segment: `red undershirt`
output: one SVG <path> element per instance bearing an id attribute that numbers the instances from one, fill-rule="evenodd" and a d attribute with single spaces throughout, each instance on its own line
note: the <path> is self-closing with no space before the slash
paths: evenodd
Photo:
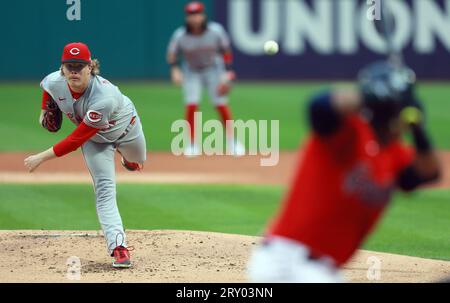
<path id="1" fill-rule="evenodd" d="M 77 127 L 71 134 L 61 141 L 53 146 L 53 151 L 57 157 L 61 157 L 67 154 L 76 150 L 86 142 L 100 130 L 89 126 L 82 121 Z M 41 108 L 46 111 L 46 103 L 52 97 L 44 90 L 42 100 L 42 104 Z M 76 100 L 80 98 L 84 93 L 76 93 L 68 86 L 72 96 Z"/>

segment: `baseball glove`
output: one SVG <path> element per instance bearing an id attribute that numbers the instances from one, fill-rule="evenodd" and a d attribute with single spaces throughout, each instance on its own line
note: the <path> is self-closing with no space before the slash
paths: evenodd
<path id="1" fill-rule="evenodd" d="M 46 110 L 44 114 L 42 122 L 42 126 L 46 129 L 51 132 L 58 132 L 61 127 L 63 118 L 62 113 L 55 101 L 53 99 L 49 99 L 46 104 Z"/>

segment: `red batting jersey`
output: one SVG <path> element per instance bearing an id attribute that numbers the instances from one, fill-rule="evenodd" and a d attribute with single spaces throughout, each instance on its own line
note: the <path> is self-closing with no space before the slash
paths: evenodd
<path id="1" fill-rule="evenodd" d="M 292 186 L 286 197 L 282 208 L 269 230 L 268 235 L 287 237 L 307 245 L 311 250 L 313 255 L 322 255 L 331 257 L 339 267 L 350 258 L 371 230 L 390 199 L 400 172 L 412 163 L 414 155 L 413 150 L 396 141 L 386 146 L 378 145 L 372 127 L 357 114 L 346 118 L 336 133 L 328 137 L 323 137 L 313 134 L 306 147 Z"/>

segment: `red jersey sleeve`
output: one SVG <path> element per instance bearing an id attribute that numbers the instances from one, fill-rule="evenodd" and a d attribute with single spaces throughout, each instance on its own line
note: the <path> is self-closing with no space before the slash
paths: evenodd
<path id="1" fill-rule="evenodd" d="M 412 164 L 416 155 L 415 149 L 411 146 L 407 146 L 399 142 L 393 146 L 393 148 L 392 152 L 395 153 L 396 165 L 397 171 L 400 172 Z"/>
<path id="2" fill-rule="evenodd" d="M 43 91 L 42 100 L 41 109 L 44 110 L 48 109 L 47 108 L 47 101 L 51 100 L 52 98 L 45 90 Z"/>
<path id="3" fill-rule="evenodd" d="M 99 131 L 99 129 L 91 127 L 82 122 L 78 126 L 70 135 L 63 140 L 53 146 L 53 150 L 56 156 L 60 157 L 65 155 L 76 150 L 93 136 Z"/>

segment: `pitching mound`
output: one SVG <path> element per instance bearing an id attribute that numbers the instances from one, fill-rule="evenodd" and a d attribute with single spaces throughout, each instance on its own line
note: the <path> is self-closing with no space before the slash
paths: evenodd
<path id="1" fill-rule="evenodd" d="M 112 258 L 107 256 L 103 237 L 99 232 L 51 231 L 0 231 L 0 259 L 9 261 L 0 263 L 0 282 L 172 282 L 245 282 L 245 265 L 251 250 L 260 240 L 256 237 L 202 232 L 180 231 L 127 231 L 129 245 L 133 245 L 136 249 L 131 253 L 134 264 L 133 269 L 116 270 L 111 267 Z M 349 263 L 345 270 L 346 277 L 351 281 L 368 282 L 367 273 L 374 260 L 380 260 L 381 274 L 379 282 L 430 282 L 439 280 L 450 274 L 450 262 L 431 260 L 388 254 L 361 251 L 357 257 Z M 76 274 L 81 267 L 80 275 Z"/>

